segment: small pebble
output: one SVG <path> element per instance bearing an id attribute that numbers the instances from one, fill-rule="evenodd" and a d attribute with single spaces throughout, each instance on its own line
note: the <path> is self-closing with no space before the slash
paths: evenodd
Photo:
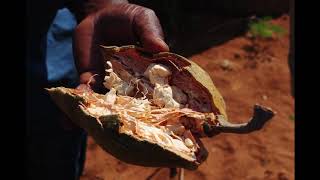
<path id="1" fill-rule="evenodd" d="M 265 95 L 263 95 L 262 98 L 263 100 L 267 100 L 269 98 Z"/>
<path id="2" fill-rule="evenodd" d="M 226 60 L 223 60 L 220 64 L 221 68 L 223 68 L 225 70 L 232 70 L 233 68 L 231 63 L 230 60 L 224 59 Z"/>

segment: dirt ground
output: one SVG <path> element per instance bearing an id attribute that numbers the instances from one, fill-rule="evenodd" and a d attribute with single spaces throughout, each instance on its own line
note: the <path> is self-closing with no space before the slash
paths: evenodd
<path id="1" fill-rule="evenodd" d="M 197 179 L 224 180 L 294 180 L 294 121 L 291 117 L 294 113 L 294 100 L 290 94 L 290 78 L 288 64 L 289 33 L 287 33 L 279 39 L 273 40 L 261 40 L 257 42 L 261 49 L 255 56 L 252 49 L 252 42 L 246 36 L 239 36 L 220 45 L 208 49 L 192 56 L 190 58 L 208 71 L 215 84 L 222 94 L 226 102 L 229 119 L 233 122 L 246 122 L 251 116 L 253 105 L 257 103 L 270 107 L 278 113 L 263 130 L 246 135 L 226 134 L 222 134 L 210 139 L 208 138 L 202 139 L 209 153 L 208 159 L 195 171 L 185 171 L 185 180 Z M 86 164 L 83 176 L 80 180 L 138 180 L 145 179 L 162 180 L 169 179 L 169 168 L 163 168 L 159 169 L 141 167 L 127 164 L 118 160 L 106 153 L 90 138 L 88 144 Z M 274 23 L 281 25 L 289 32 L 289 17 L 285 15 L 274 20 Z M 154 172 L 156 173 L 151 177 Z"/>

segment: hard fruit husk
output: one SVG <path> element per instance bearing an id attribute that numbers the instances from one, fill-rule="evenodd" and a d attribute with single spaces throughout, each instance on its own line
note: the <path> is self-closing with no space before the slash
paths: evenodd
<path id="1" fill-rule="evenodd" d="M 142 139 L 136 136 L 120 132 L 119 128 L 122 122 L 116 114 L 110 115 L 96 116 L 90 115 L 89 111 L 83 105 L 87 103 L 85 99 L 78 95 L 75 90 L 62 87 L 48 89 L 49 94 L 60 109 L 66 113 L 72 121 L 80 127 L 86 130 L 104 150 L 120 160 L 132 164 L 153 167 L 179 167 L 192 170 L 196 169 L 207 157 L 207 152 L 201 142 L 197 142 L 200 147 L 196 158 L 190 156 L 179 151 L 174 150 L 157 143 Z M 173 53 L 166 52 L 155 54 L 146 53 L 143 49 L 133 46 L 114 47 L 116 46 L 106 47 L 102 46 L 102 52 L 106 60 L 121 58 L 132 60 L 138 63 L 149 62 L 171 64 L 181 77 L 188 77 L 190 81 L 186 82 L 181 82 L 177 81 L 174 83 L 187 83 L 192 86 L 196 87 L 205 96 L 205 100 L 210 102 L 210 108 L 203 109 L 203 113 L 212 113 L 218 116 L 219 124 L 212 123 L 207 127 L 214 133 L 220 131 L 240 133 L 246 133 L 261 128 L 264 123 L 273 116 L 273 112 L 260 106 L 255 106 L 255 112 L 258 116 L 254 117 L 254 122 L 245 124 L 235 125 L 228 122 L 223 98 L 213 83 L 209 75 L 199 66 L 195 63 L 183 57 Z M 96 93 L 95 96 L 103 96 Z M 212 129 L 215 125 L 218 129 Z M 190 145 L 190 140 L 186 142 Z"/>
<path id="2" fill-rule="evenodd" d="M 228 120 L 226 110 L 226 106 L 223 97 L 214 84 L 209 74 L 198 65 L 184 57 L 174 53 L 168 52 L 163 52 L 156 54 L 150 54 L 144 51 L 144 49 L 131 45 L 123 46 L 119 47 L 115 46 L 102 46 L 102 52 L 104 55 L 105 59 L 110 59 L 115 54 L 121 54 L 132 59 L 137 59 L 141 58 L 156 62 L 161 59 L 164 59 L 172 64 L 180 71 L 186 76 L 191 76 L 194 81 L 192 83 L 195 85 L 200 86 L 202 91 L 203 91 L 207 94 L 207 98 L 210 99 L 212 107 L 212 112 L 214 111 L 215 114 L 221 115 L 220 117 L 224 119 L 224 120 Z M 190 83 L 189 81 L 184 83 Z"/>
<path id="3" fill-rule="evenodd" d="M 192 170 L 196 169 L 200 163 L 178 152 L 173 152 L 158 145 L 150 142 L 139 139 L 136 137 L 121 133 L 118 133 L 119 124 L 118 116 L 114 115 L 104 116 L 97 118 L 90 115 L 80 104 L 85 103 L 84 99 L 72 93 L 72 89 L 61 87 L 47 89 L 50 95 L 54 101 L 68 116 L 73 122 L 87 131 L 93 138 L 106 152 L 123 161 L 132 164 L 153 167 L 180 167 Z"/>

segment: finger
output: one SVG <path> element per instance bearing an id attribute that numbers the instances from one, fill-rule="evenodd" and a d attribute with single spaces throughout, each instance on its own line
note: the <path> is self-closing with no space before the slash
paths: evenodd
<path id="1" fill-rule="evenodd" d="M 73 44 L 73 48 L 76 66 L 80 74 L 83 72 L 87 71 L 90 66 L 90 51 L 92 44 L 94 30 L 93 27 L 93 17 L 91 16 L 82 21 L 77 27 L 74 32 Z"/>
<path id="2" fill-rule="evenodd" d="M 86 84 L 81 84 L 75 88 L 78 89 L 76 90 L 87 92 L 91 92 L 92 91 L 91 87 Z"/>
<path id="3" fill-rule="evenodd" d="M 161 52 L 165 52 L 169 51 L 169 49 L 168 45 L 164 42 L 164 38 L 162 29 L 159 21 L 156 15 L 152 10 L 144 8 L 138 8 L 133 20 L 133 29 L 145 50 L 146 50 L 153 53 Z"/>
<path id="4" fill-rule="evenodd" d="M 91 88 L 96 91 L 99 91 L 100 87 L 100 84 L 102 80 L 100 76 L 94 76 L 94 74 L 104 74 L 103 64 L 101 60 L 101 55 L 98 47 L 96 41 L 96 35 L 94 27 L 94 20 L 95 16 L 89 16 L 81 22 L 77 27 L 74 34 L 73 43 L 75 62 L 78 72 L 80 75 L 80 83 L 85 84 L 90 82 Z"/>

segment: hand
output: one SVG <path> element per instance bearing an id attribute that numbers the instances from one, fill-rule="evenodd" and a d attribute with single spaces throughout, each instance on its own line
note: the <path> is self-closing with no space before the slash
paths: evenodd
<path id="1" fill-rule="evenodd" d="M 87 84 L 82 84 L 78 85 L 76 89 L 80 91 L 88 92 L 92 91 L 91 87 Z"/>
<path id="2" fill-rule="evenodd" d="M 80 83 L 85 84 L 91 79 L 90 85 L 94 91 L 99 91 L 102 87 L 102 82 L 104 75 L 104 65 L 99 45 L 118 45 L 116 46 L 140 43 L 144 49 L 153 53 L 165 51 L 169 51 L 169 48 L 164 41 L 163 33 L 158 19 L 153 11 L 151 10 L 137 5 L 125 3 L 119 4 L 112 4 L 103 8 L 95 13 L 88 16 L 79 24 L 75 31 L 74 42 L 74 53 L 78 70 L 80 74 Z M 91 78 L 94 74 L 98 74 L 98 76 Z"/>

